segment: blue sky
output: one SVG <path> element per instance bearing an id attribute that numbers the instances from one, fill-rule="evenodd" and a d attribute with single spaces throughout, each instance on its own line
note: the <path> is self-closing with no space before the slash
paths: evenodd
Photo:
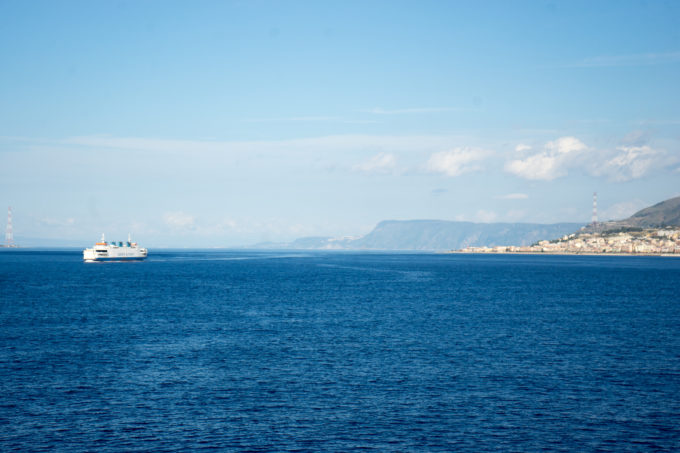
<path id="1" fill-rule="evenodd" d="M 648 205 L 680 194 L 680 2 L 509 2 L 399 1 L 326 2 L 240 1 L 48 2 L 0 0 L 0 204 L 13 207 L 15 237 L 60 238 L 90 243 L 102 233 L 123 238 L 130 232 L 148 246 L 232 246 L 313 236 L 365 235 L 381 219 L 423 219 L 530 222 L 589 221 L 593 191 L 599 192 L 600 219 L 624 217 Z"/>

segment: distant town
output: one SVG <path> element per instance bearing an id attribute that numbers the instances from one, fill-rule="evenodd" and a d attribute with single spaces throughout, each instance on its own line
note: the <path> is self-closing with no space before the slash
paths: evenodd
<path id="1" fill-rule="evenodd" d="M 461 253 L 520 253 L 571 254 L 633 254 L 656 255 L 680 255 L 680 229 L 675 228 L 655 229 L 640 229 L 630 228 L 623 231 L 581 232 L 567 235 L 555 240 L 543 240 L 529 246 L 466 247 L 455 251 Z"/>

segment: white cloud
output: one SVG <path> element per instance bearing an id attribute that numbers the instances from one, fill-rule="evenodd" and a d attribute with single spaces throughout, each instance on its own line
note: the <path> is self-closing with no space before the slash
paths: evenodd
<path id="1" fill-rule="evenodd" d="M 542 151 L 531 153 L 522 153 L 527 149 L 516 147 L 517 157 L 505 163 L 505 171 L 526 179 L 549 181 L 566 175 L 572 169 L 580 169 L 594 176 L 603 176 L 612 181 L 625 181 L 642 178 L 657 169 L 670 168 L 680 160 L 680 156 L 670 153 L 647 144 L 650 139 L 647 133 L 635 131 L 623 137 L 623 144 L 613 149 L 594 149 L 588 147 L 576 137 L 563 137 L 545 144 Z"/>
<path id="2" fill-rule="evenodd" d="M 621 141 L 621 146 L 641 146 L 649 144 L 651 137 L 649 131 L 639 130 L 634 130 L 623 137 Z"/>
<path id="3" fill-rule="evenodd" d="M 292 116 L 290 117 L 257 118 L 242 120 L 247 123 L 262 123 L 293 122 L 298 123 L 313 122 L 327 122 L 349 124 L 378 124 L 382 121 L 373 120 L 351 119 L 335 116 Z"/>
<path id="4" fill-rule="evenodd" d="M 495 198 L 499 199 L 514 200 L 523 199 L 527 199 L 529 198 L 527 194 L 521 193 L 509 193 Z"/>
<path id="5" fill-rule="evenodd" d="M 380 115 L 410 114 L 431 113 L 435 113 L 455 111 L 460 110 L 455 108 L 449 107 L 422 107 L 410 108 L 390 109 L 386 109 L 378 107 L 374 108 L 366 111 L 369 113 Z"/>
<path id="6" fill-rule="evenodd" d="M 233 230 L 237 228 L 238 227 L 238 223 L 234 220 L 230 219 L 226 219 L 219 223 L 218 226 L 219 229 L 226 229 Z"/>
<path id="7" fill-rule="evenodd" d="M 586 145 L 575 137 L 562 137 L 554 141 L 547 142 L 544 146 L 544 151 L 522 158 L 512 160 L 506 163 L 505 170 L 522 178 L 533 180 L 552 180 L 567 174 L 568 168 L 573 166 L 578 163 L 577 158 L 581 153 L 587 149 Z"/>
<path id="8" fill-rule="evenodd" d="M 246 122 L 257 123 L 262 122 L 332 122 L 341 121 L 342 118 L 335 116 L 292 116 L 290 117 L 264 118 L 247 119 L 243 121 Z"/>
<path id="9" fill-rule="evenodd" d="M 68 227 L 72 226 L 76 223 L 74 218 L 58 219 L 49 217 L 45 217 L 45 218 L 38 219 L 40 223 L 46 226 L 53 227 Z"/>
<path id="10" fill-rule="evenodd" d="M 598 216 L 602 220 L 617 220 L 624 219 L 628 217 L 647 206 L 650 204 L 637 199 L 635 200 L 617 203 L 601 211 Z"/>
<path id="11" fill-rule="evenodd" d="M 562 137 L 556 140 L 546 143 L 545 148 L 550 152 L 558 154 L 566 154 L 575 152 L 579 152 L 587 149 L 586 145 L 581 142 L 581 141 L 574 137 Z"/>
<path id="12" fill-rule="evenodd" d="M 651 124 L 652 125 L 680 125 L 680 120 L 678 119 L 641 119 L 636 122 L 640 125 L 646 126 Z"/>
<path id="13" fill-rule="evenodd" d="M 511 222 L 515 222 L 523 220 L 526 218 L 527 212 L 524 210 L 509 210 L 505 215 L 506 220 Z"/>
<path id="14" fill-rule="evenodd" d="M 197 153 L 213 153 L 220 156 L 229 155 L 235 156 L 239 155 L 251 157 L 253 153 L 265 154 L 270 153 L 279 155 L 283 151 L 289 155 L 303 153 L 317 156 L 320 152 L 345 153 L 349 150 L 382 149 L 411 152 L 415 150 L 429 151 L 447 146 L 456 140 L 461 140 L 460 136 L 432 135 L 333 135 L 282 140 L 256 141 L 180 140 L 134 137 L 120 137 L 105 135 L 92 135 L 63 139 L 44 143 L 48 145 L 67 145 L 70 149 L 74 145 L 90 148 L 109 148 L 118 150 L 158 152 L 165 156 L 169 154 L 188 154 L 193 156 Z M 15 139 L 31 143 L 40 143 L 33 139 Z"/>
<path id="15" fill-rule="evenodd" d="M 396 159 L 393 154 L 385 153 L 380 153 L 367 160 L 354 166 L 354 170 L 370 173 L 388 173 L 394 170 L 396 166 Z"/>
<path id="16" fill-rule="evenodd" d="M 595 173 L 605 175 L 615 181 L 626 181 L 640 178 L 646 175 L 650 169 L 662 164 L 663 151 L 653 150 L 648 144 L 643 146 L 622 146 L 615 148 L 618 152 L 616 155 L 606 161 L 600 168 L 595 170 Z"/>
<path id="17" fill-rule="evenodd" d="M 194 216 L 185 213 L 180 211 L 174 212 L 166 212 L 163 217 L 163 221 L 169 226 L 174 228 L 183 229 L 193 229 L 195 226 L 195 220 Z"/>
<path id="18" fill-rule="evenodd" d="M 680 60 L 680 52 L 653 53 L 637 54 L 606 56 L 600 56 L 588 58 L 574 64 L 566 65 L 566 67 L 604 67 L 627 66 L 644 66 L 675 62 Z"/>
<path id="19" fill-rule="evenodd" d="M 504 170 L 526 179 L 539 180 L 551 180 L 556 178 L 565 174 L 559 167 L 556 157 L 549 155 L 546 153 L 540 153 L 529 157 L 525 159 L 514 160 L 507 163 Z"/>
<path id="20" fill-rule="evenodd" d="M 475 216 L 475 220 L 478 222 L 487 223 L 494 222 L 497 218 L 498 217 L 496 213 L 491 211 L 483 210 L 478 210 Z"/>
<path id="21" fill-rule="evenodd" d="M 468 172 L 480 170 L 481 166 L 477 163 L 489 155 L 488 151 L 476 148 L 462 147 L 464 148 L 455 148 L 451 150 L 439 152 L 432 154 L 426 164 L 426 169 L 431 172 L 444 174 L 451 177 L 455 177 Z"/>
<path id="22" fill-rule="evenodd" d="M 527 151 L 532 149 L 532 146 L 524 144 L 519 144 L 515 147 L 515 151 L 518 152 L 520 152 Z"/>

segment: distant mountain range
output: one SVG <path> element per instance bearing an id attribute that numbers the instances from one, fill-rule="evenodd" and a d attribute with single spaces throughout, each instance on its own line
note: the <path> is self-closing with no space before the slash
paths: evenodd
<path id="1" fill-rule="evenodd" d="M 542 224 L 518 223 L 481 223 L 433 220 L 408 220 L 404 221 L 390 220 L 381 222 L 367 235 L 355 238 L 306 237 L 284 244 L 259 244 L 258 247 L 267 248 L 277 247 L 299 249 L 356 250 L 403 250 L 442 251 L 458 249 L 471 246 L 487 246 L 512 244 L 527 245 L 546 238 L 553 239 L 572 233 L 584 225 L 577 223 Z"/>
<path id="2" fill-rule="evenodd" d="M 507 245 L 526 246 L 541 240 L 550 240 L 580 231 L 592 231 L 594 227 L 576 223 L 538 224 L 530 223 L 481 223 L 435 220 L 389 220 L 381 222 L 367 235 L 359 237 L 333 238 L 329 237 L 309 237 L 301 238 L 289 243 L 265 243 L 254 246 L 260 248 L 318 249 L 335 250 L 395 250 L 438 251 L 455 250 L 468 247 Z M 609 230 L 625 228 L 654 228 L 666 226 L 680 226 L 680 197 L 676 197 L 639 211 L 627 219 L 600 223 L 596 228 L 600 230 Z"/>

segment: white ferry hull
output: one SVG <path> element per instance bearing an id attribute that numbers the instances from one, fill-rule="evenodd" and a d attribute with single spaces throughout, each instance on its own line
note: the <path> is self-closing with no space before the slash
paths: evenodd
<path id="1" fill-rule="evenodd" d="M 84 257 L 84 261 L 88 262 L 109 261 L 141 261 L 146 259 L 146 255 L 142 257 L 104 257 L 88 258 Z"/>
<path id="2" fill-rule="evenodd" d="M 147 249 L 140 247 L 129 239 L 126 243 L 120 242 L 106 242 L 103 235 L 101 241 L 96 243 L 93 248 L 88 248 L 83 251 L 83 258 L 85 262 L 108 261 L 140 261 L 146 259 L 148 253 Z"/>

